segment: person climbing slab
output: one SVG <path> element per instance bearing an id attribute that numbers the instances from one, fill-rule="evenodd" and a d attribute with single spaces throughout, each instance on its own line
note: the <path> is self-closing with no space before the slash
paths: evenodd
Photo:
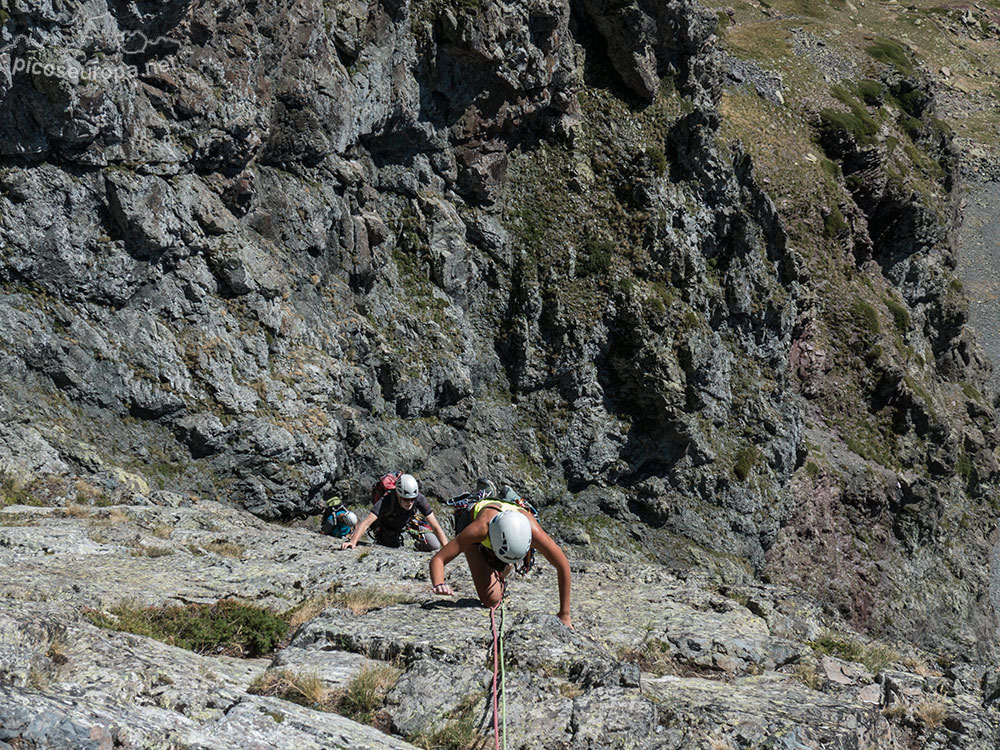
<path id="1" fill-rule="evenodd" d="M 456 522 L 456 536 L 439 550 L 430 560 L 430 577 L 434 593 L 443 596 L 451 595 L 455 592 L 444 580 L 444 567 L 460 554 L 464 553 L 480 600 L 485 607 L 493 608 L 502 600 L 506 578 L 515 564 L 525 561 L 532 549 L 537 549 L 557 570 L 559 601 L 558 618 L 568 627 L 572 628 L 570 611 L 571 575 L 569 563 L 563 551 L 530 513 L 519 506 L 490 497 L 486 497 L 464 509 Z"/>
<path id="2" fill-rule="evenodd" d="M 435 550 L 448 543 L 448 537 L 436 518 L 426 497 L 420 493 L 416 479 L 411 474 L 401 474 L 392 487 L 380 495 L 365 518 L 355 528 L 349 539 L 342 544 L 341 550 L 354 548 L 365 532 L 372 527 L 375 543 L 391 547 L 400 547 L 403 542 L 403 535 L 416 519 L 419 511 L 426 523 L 418 525 L 415 546 L 418 550 Z M 382 484 L 390 475 L 386 475 L 376 486 Z"/>

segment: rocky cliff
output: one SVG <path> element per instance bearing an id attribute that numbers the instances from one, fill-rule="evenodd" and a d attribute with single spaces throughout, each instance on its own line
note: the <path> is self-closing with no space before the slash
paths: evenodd
<path id="1" fill-rule="evenodd" d="M 702 575 L 716 588 L 786 586 L 845 629 L 920 647 L 972 672 L 997 654 L 990 542 L 997 525 L 997 424 L 989 366 L 968 326 L 966 290 L 956 274 L 965 188 L 994 178 L 996 92 L 981 81 L 996 66 L 996 9 L 747 3 L 716 11 L 688 2 L 319 2 L 8 2 L 0 10 L 0 398 L 4 503 L 72 508 L 149 502 L 166 492 L 241 508 L 271 522 L 316 514 L 324 486 L 362 502 L 365 484 L 386 467 L 411 468 L 429 494 L 445 499 L 485 474 L 524 488 L 580 569 L 627 580 L 635 570 L 655 598 L 637 605 L 658 629 L 683 587 L 673 576 Z M 837 698 L 810 694 L 778 676 L 783 663 L 769 649 L 721 668 L 729 677 L 760 669 L 754 700 L 815 707 L 817 721 L 839 726 Z M 629 689 L 630 711 L 678 700 L 673 678 L 646 686 L 628 668 L 617 677 L 580 678 L 572 701 L 602 705 L 604 689 Z M 617 746 L 596 728 L 536 719 L 569 746 Z M 637 638 L 592 642 L 564 643 L 571 660 L 647 642 Z M 878 747 L 887 725 L 877 710 L 844 746 Z M 989 735 L 948 726 L 941 742 L 990 743 Z M 715 686 L 684 680 L 692 706 L 712 703 Z M 668 727 L 698 723 L 682 712 L 673 723 L 649 723 L 646 747 Z M 430 725 L 395 719 L 390 730 L 413 738 Z M 962 697 L 982 686 L 956 667 Z M 168 585 L 150 603 L 188 600 Z M 74 623 L 95 594 L 76 592 Z M 725 740 L 743 747 L 766 741 L 754 733 Z M 212 595 L 262 597 L 234 585 Z M 771 637 L 789 638 L 760 607 Z M 403 679 L 422 680 L 412 652 Z M 242 690 L 246 667 L 232 667 L 234 689 Z M 427 679 L 445 680 L 441 666 L 425 665 Z M 976 693 L 981 724 L 992 710 Z M 526 614 L 525 634 L 545 628 Z"/>

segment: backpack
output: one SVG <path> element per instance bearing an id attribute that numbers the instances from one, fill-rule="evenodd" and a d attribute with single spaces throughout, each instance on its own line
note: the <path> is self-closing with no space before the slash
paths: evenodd
<path id="1" fill-rule="evenodd" d="M 372 506 L 380 500 L 387 494 L 395 489 L 398 480 L 403 472 L 391 472 L 384 475 L 373 484 L 371 493 L 372 495 Z"/>
<path id="2" fill-rule="evenodd" d="M 339 538 L 343 538 L 349 536 L 357 522 L 357 518 L 355 514 L 342 506 L 338 506 L 328 509 L 322 523 L 321 533 Z"/>

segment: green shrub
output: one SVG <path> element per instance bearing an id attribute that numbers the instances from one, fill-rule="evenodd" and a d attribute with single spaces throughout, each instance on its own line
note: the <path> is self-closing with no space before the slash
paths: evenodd
<path id="1" fill-rule="evenodd" d="M 895 326 L 900 334 L 904 334 L 909 330 L 911 323 L 911 317 L 906 307 L 902 304 L 895 301 L 890 298 L 886 298 L 885 303 L 893 318 Z"/>
<path id="2" fill-rule="evenodd" d="M 735 457 L 734 473 L 740 481 L 745 481 L 754 466 L 760 458 L 761 455 L 757 447 L 751 444 L 743 447 L 738 450 Z"/>
<path id="3" fill-rule="evenodd" d="M 835 205 L 824 218 L 824 236 L 832 240 L 843 232 L 849 231 L 850 228 L 845 219 L 839 207 Z"/>
<path id="4" fill-rule="evenodd" d="M 878 106 L 883 103 L 887 90 L 886 86 L 877 80 L 865 79 L 858 82 L 856 89 L 857 94 L 868 106 Z"/>
<path id="5" fill-rule="evenodd" d="M 881 331 L 878 314 L 874 307 L 867 302 L 861 299 L 855 299 L 851 309 L 852 317 L 856 325 L 864 332 L 873 336 L 879 335 Z"/>
<path id="6" fill-rule="evenodd" d="M 119 604 L 106 613 L 91 609 L 84 610 L 85 616 L 97 626 L 149 637 L 202 654 L 223 654 L 251 658 L 269 653 L 280 643 L 287 633 L 289 625 L 271 611 L 230 599 L 225 599 L 211 604 L 194 604 L 186 606 L 140 607 L 130 603 Z"/>
<path id="7" fill-rule="evenodd" d="M 610 240 L 591 237 L 584 242 L 581 255 L 577 263 L 577 276 L 584 277 L 606 274 L 610 270 L 614 249 L 614 245 Z"/>
<path id="8" fill-rule="evenodd" d="M 869 55 L 876 60 L 885 64 L 891 65 L 904 75 L 911 76 L 915 72 L 906 51 L 899 43 L 886 39 L 881 39 L 865 49 Z"/>

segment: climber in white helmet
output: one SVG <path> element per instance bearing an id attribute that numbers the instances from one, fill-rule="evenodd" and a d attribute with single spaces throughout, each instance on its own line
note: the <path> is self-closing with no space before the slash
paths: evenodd
<path id="1" fill-rule="evenodd" d="M 448 543 L 448 538 L 434 514 L 426 497 L 420 493 L 417 481 L 410 473 L 384 475 L 373 487 L 373 504 L 368 514 L 355 528 L 349 539 L 342 544 L 341 549 L 353 549 L 370 527 L 375 543 L 391 547 L 400 547 L 407 532 L 411 532 L 415 538 L 414 545 L 416 549 L 424 551 L 435 550 Z"/>
<path id="2" fill-rule="evenodd" d="M 434 593 L 440 595 L 453 595 L 453 588 L 444 581 L 444 567 L 461 553 L 465 555 L 480 600 L 484 606 L 492 608 L 501 601 L 506 577 L 515 565 L 525 560 L 533 549 L 537 550 L 556 568 L 559 594 L 559 610 L 557 616 L 568 627 L 572 627 L 570 612 L 571 575 L 569 563 L 562 549 L 541 527 L 531 513 L 516 505 L 491 497 L 486 497 L 462 511 L 456 522 L 456 536 L 430 559 L 430 577 Z"/>

